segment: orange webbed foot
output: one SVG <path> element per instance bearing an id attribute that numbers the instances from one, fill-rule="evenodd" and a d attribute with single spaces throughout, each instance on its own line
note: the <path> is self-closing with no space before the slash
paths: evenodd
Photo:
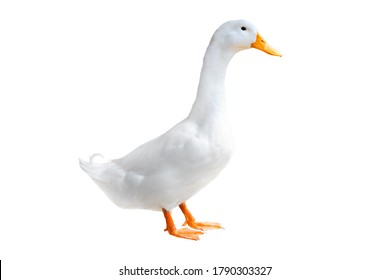
<path id="1" fill-rule="evenodd" d="M 183 226 L 187 225 L 192 228 L 195 229 L 204 231 L 206 230 L 219 229 L 223 229 L 223 228 L 219 223 L 213 222 L 201 222 L 191 221 L 187 220 L 189 221 L 184 222 Z"/>
<path id="2" fill-rule="evenodd" d="M 196 222 L 195 219 L 190 212 L 187 207 L 184 201 L 183 203 L 179 205 L 180 208 L 185 216 L 186 220 L 183 225 L 183 226 L 187 225 L 192 228 L 195 229 L 205 231 L 203 230 L 219 229 L 223 229 L 223 228 L 219 223 L 211 222 Z"/>
<path id="3" fill-rule="evenodd" d="M 190 228 L 183 228 L 179 229 L 175 229 L 174 231 L 171 231 L 167 230 L 169 234 L 174 236 L 177 237 L 192 240 L 199 240 L 199 235 L 202 235 L 203 233 L 202 231 L 189 229 Z"/>
<path id="4" fill-rule="evenodd" d="M 164 209 L 162 209 L 164 216 L 166 220 L 167 228 L 164 230 L 167 231 L 171 235 L 176 237 L 183 238 L 191 240 L 199 240 L 199 235 L 203 234 L 203 232 L 198 230 L 194 230 L 187 228 L 176 229 L 170 212 Z"/>

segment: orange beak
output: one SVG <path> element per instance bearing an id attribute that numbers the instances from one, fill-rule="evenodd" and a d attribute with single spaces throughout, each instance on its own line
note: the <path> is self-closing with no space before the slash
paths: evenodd
<path id="1" fill-rule="evenodd" d="M 251 47 L 254 48 L 261 50 L 271 55 L 278 56 L 282 57 L 282 54 L 280 53 L 266 42 L 258 33 L 257 36 L 257 37 L 255 42 L 251 44 Z"/>

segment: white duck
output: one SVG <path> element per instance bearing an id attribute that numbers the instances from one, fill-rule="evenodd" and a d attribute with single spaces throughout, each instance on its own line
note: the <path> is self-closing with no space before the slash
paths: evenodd
<path id="1" fill-rule="evenodd" d="M 196 222 L 186 206 L 185 202 L 213 180 L 227 164 L 232 155 L 233 147 L 231 132 L 226 116 L 227 110 L 226 106 L 224 82 L 227 67 L 232 57 L 239 51 L 251 48 L 255 48 L 276 56 L 282 56 L 279 52 L 266 43 L 258 33 L 254 25 L 246 20 L 235 20 L 224 23 L 217 29 L 211 40 L 204 57 L 196 99 L 187 118 L 180 122 L 161 136 L 142 145 L 122 158 L 103 163 L 95 163 L 92 156 L 89 162 L 80 159 L 80 166 L 97 184 L 116 205 L 123 208 L 138 208 L 161 211 L 162 210 L 166 220 L 167 231 L 173 236 L 195 240 L 204 230 L 222 228 L 218 223 L 202 222 Z M 170 211 L 178 205 L 187 219 L 184 224 L 192 228 L 186 228 L 176 229 Z"/>

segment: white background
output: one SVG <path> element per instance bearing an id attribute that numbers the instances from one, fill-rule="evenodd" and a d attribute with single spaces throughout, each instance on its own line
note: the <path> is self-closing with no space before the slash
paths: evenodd
<path id="1" fill-rule="evenodd" d="M 389 215 L 390 153 L 389 19 L 386 1 L 242 1 L 138 1 L 78 1 L 1 1 L 0 8 L 0 222 L 0 257 L 3 261 L 3 279 L 131 279 L 117 274 L 122 266 L 201 268 L 210 270 L 215 266 L 274 266 L 271 275 L 263 279 L 390 279 L 390 245 Z M 187 115 L 194 100 L 203 55 L 212 34 L 222 22 L 239 18 L 249 19 L 256 24 L 264 38 L 283 54 L 282 58 L 272 57 L 256 50 L 241 52 L 232 61 L 226 77 L 230 116 L 236 140 L 236 152 L 230 164 L 220 177 L 187 203 L 197 219 L 221 222 L 226 230 L 208 232 L 197 242 L 174 238 L 163 232 L 165 225 L 162 213 L 138 210 L 123 210 L 114 206 L 78 166 L 78 158 L 99 152 L 110 158 L 120 157 L 144 142 L 164 132 Z M 176 208 L 173 213 L 178 227 L 183 221 L 183 217 Z M 218 278 L 210 276 L 198 279 Z"/>

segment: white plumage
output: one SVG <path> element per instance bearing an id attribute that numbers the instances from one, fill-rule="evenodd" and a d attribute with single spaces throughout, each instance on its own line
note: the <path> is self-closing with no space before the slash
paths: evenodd
<path id="1" fill-rule="evenodd" d="M 227 67 L 231 59 L 238 51 L 255 47 L 273 55 L 280 55 L 277 51 L 265 43 L 256 30 L 253 24 L 244 20 L 228 21 L 217 29 L 211 40 L 204 57 L 196 99 L 188 117 L 160 136 L 142 145 L 122 158 L 102 163 L 96 163 L 92 158 L 88 161 L 80 160 L 80 166 L 97 184 L 114 203 L 123 208 L 138 208 L 163 211 L 165 216 L 172 209 L 184 203 L 214 179 L 227 164 L 232 155 L 233 149 L 233 143 L 231 131 L 226 118 L 226 106 L 224 82 Z M 167 228 L 170 233 L 179 237 L 194 239 L 199 233 L 189 230 L 171 232 L 167 218 Z M 197 229 L 218 228 L 214 227 L 192 226 Z M 182 208 L 188 222 L 189 217 Z"/>

